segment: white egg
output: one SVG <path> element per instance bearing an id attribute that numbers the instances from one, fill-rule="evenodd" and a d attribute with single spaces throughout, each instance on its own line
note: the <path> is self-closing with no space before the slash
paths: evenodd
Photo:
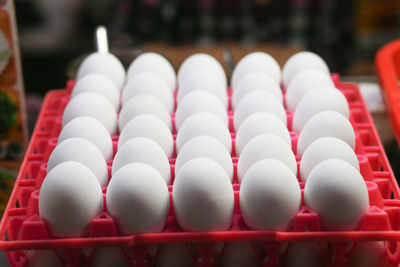
<path id="1" fill-rule="evenodd" d="M 118 124 L 121 133 L 125 126 L 130 120 L 136 116 L 143 114 L 151 114 L 156 116 L 162 120 L 166 124 L 171 131 L 172 125 L 170 114 L 163 104 L 156 98 L 152 96 L 148 95 L 139 95 L 129 99 L 122 107 L 121 112 L 120 110 Z"/>
<path id="2" fill-rule="evenodd" d="M 179 130 L 176 139 L 176 149 L 178 153 L 180 150 L 187 141 L 196 136 L 204 135 L 211 136 L 215 138 L 224 145 L 230 153 L 232 149 L 232 144 L 231 135 L 227 126 L 223 122 L 220 118 L 213 114 L 204 112 L 199 112 L 187 118 Z"/>
<path id="3" fill-rule="evenodd" d="M 287 121 L 286 112 L 281 102 L 274 97 L 273 94 L 266 91 L 253 91 L 244 96 L 240 101 L 236 107 L 234 115 L 234 127 L 237 132 L 242 122 L 249 116 L 254 113 L 259 112 L 268 112 L 276 116 L 286 125 Z"/>
<path id="4" fill-rule="evenodd" d="M 94 253 L 90 266 L 95 267 L 106 267 L 110 266 L 119 267 L 129 267 L 130 265 L 128 258 L 125 255 L 120 247 L 100 247 L 102 248 L 97 248 Z"/>
<path id="5" fill-rule="evenodd" d="M 68 122 L 62 129 L 59 135 L 58 140 L 58 144 L 65 140 L 71 138 L 75 137 L 85 139 L 93 143 L 101 152 L 106 160 L 111 160 L 113 155 L 113 146 L 111 137 L 109 133 L 105 127 L 97 120 L 93 118 L 85 116 L 81 116 L 83 117 L 78 117 Z"/>
<path id="6" fill-rule="evenodd" d="M 155 267 L 194 267 L 195 265 L 194 260 L 190 254 L 190 253 L 186 247 L 185 243 L 165 243 L 167 244 L 162 244 L 160 250 L 157 262 Z"/>
<path id="7" fill-rule="evenodd" d="M 296 176 L 297 172 L 297 165 L 295 157 L 292 151 L 290 146 L 281 138 L 275 135 L 271 134 L 262 134 L 253 138 L 245 145 L 239 158 L 237 167 L 238 177 L 239 182 L 243 182 L 242 181 L 248 169 L 259 160 L 268 159 L 274 159 L 279 160 L 286 164 Z"/>
<path id="8" fill-rule="evenodd" d="M 254 52 L 245 56 L 238 62 L 233 71 L 231 81 L 231 86 L 233 91 L 235 91 L 236 87 L 243 77 L 252 72 L 262 72 L 266 74 L 272 78 L 279 85 L 281 81 L 281 70 L 279 65 L 275 59 L 267 53 L 263 52 Z"/>
<path id="9" fill-rule="evenodd" d="M 231 227 L 234 205 L 234 194 L 231 182 L 225 171 L 219 164 L 212 160 L 207 158 L 196 158 L 185 163 L 180 170 L 175 180 L 172 191 L 174 208 L 177 220 L 182 230 L 187 231 L 201 232 L 208 231 L 222 231 L 227 230 Z"/>
<path id="10" fill-rule="evenodd" d="M 111 104 L 102 96 L 98 94 L 91 92 L 86 92 L 78 95 L 70 100 L 65 109 L 63 114 L 62 123 L 63 128 L 71 120 L 81 116 L 88 116 L 98 120 L 98 121 L 102 123 L 110 134 L 111 135 L 115 135 L 117 132 L 117 114 L 115 110 Z"/>
<path id="11" fill-rule="evenodd" d="M 99 214 L 103 209 L 103 194 L 97 179 L 91 170 L 79 162 L 72 161 L 68 161 L 60 164 L 53 168 L 46 176 L 40 189 L 39 202 L 39 215 L 48 222 L 53 235 L 57 237 L 78 237 L 83 234 L 87 226 L 95 216 Z"/>
<path id="12" fill-rule="evenodd" d="M 223 68 L 219 62 L 212 56 L 208 54 L 204 53 L 197 53 L 190 56 L 184 60 L 180 67 L 178 71 L 178 84 L 180 85 L 183 80 L 191 71 L 195 70 L 206 69 L 216 74 L 218 78 L 225 88 L 227 87 L 227 80 L 225 72 Z"/>
<path id="13" fill-rule="evenodd" d="M 148 72 L 141 72 L 130 77 L 130 78 L 125 86 L 124 86 L 122 94 L 122 105 L 126 104 L 130 98 L 140 95 L 149 95 L 153 96 L 163 103 L 169 112 L 173 112 L 174 108 L 174 101 L 173 96 L 167 84 L 158 76 L 152 73 Z"/>
<path id="14" fill-rule="evenodd" d="M 289 85 L 298 73 L 306 69 L 317 69 L 328 74 L 329 76 L 330 72 L 327 65 L 323 59 L 318 55 L 312 52 L 307 51 L 303 51 L 297 53 L 293 55 L 288 59 L 284 65 L 282 72 L 282 76 L 283 84 L 284 88 L 288 88 Z"/>
<path id="15" fill-rule="evenodd" d="M 91 142 L 85 139 L 73 137 L 65 140 L 58 144 L 51 153 L 47 163 L 47 172 L 49 172 L 58 165 L 66 161 L 76 161 L 81 163 L 90 169 L 93 173 L 101 186 L 106 186 L 108 181 L 108 176 L 107 165 L 104 157 L 100 150 Z"/>
<path id="16" fill-rule="evenodd" d="M 331 78 L 328 74 L 317 69 L 306 69 L 306 70 L 299 72 L 293 80 L 290 85 L 286 90 L 285 100 L 287 109 L 293 111 L 296 109 L 297 105 L 304 96 L 309 92 L 313 90 L 324 90 L 328 89 L 335 88 L 335 86 Z"/>
<path id="17" fill-rule="evenodd" d="M 354 130 L 351 124 L 347 118 L 341 114 L 335 111 L 325 111 L 317 114 L 307 121 L 302 130 L 299 136 L 297 146 L 297 154 L 302 156 L 304 152 L 309 145 L 316 140 L 320 138 L 329 136 L 334 137 L 341 139 L 347 143 L 353 150 L 355 147 L 355 135 Z"/>
<path id="18" fill-rule="evenodd" d="M 106 196 L 107 210 L 116 220 L 119 231 L 125 234 L 152 233 L 160 232 L 164 229 L 167 219 L 170 205 L 168 188 L 163 178 L 158 171 L 149 165 L 139 162 L 127 164 L 120 168 L 114 173 L 108 186 Z"/>
<path id="19" fill-rule="evenodd" d="M 243 77 L 236 87 L 232 94 L 232 105 L 233 109 L 235 109 L 240 100 L 247 94 L 254 91 L 266 91 L 272 93 L 279 101 L 281 104 L 283 101 L 283 97 L 281 89 L 277 83 L 271 78 L 267 74 L 260 72 L 252 72 Z"/>
<path id="20" fill-rule="evenodd" d="M 294 113 L 292 125 L 293 131 L 300 132 L 308 120 L 315 115 L 321 112 L 326 111 L 335 111 L 340 113 L 349 119 L 349 112 L 350 114 L 348 103 L 344 95 L 339 90 L 333 89 L 335 90 L 314 90 L 307 93 L 298 104 L 296 109 Z"/>
<path id="21" fill-rule="evenodd" d="M 288 249 L 287 255 L 285 261 L 285 266 L 290 267 L 321 267 L 326 266 L 322 254 L 323 253 L 319 248 L 318 243 L 312 242 L 301 242 L 297 243 L 291 243 Z"/>
<path id="22" fill-rule="evenodd" d="M 207 69 L 194 69 L 188 73 L 179 85 L 177 97 L 178 105 L 185 95 L 193 91 L 199 90 L 203 90 L 211 93 L 216 96 L 226 109 L 228 108 L 228 104 L 227 87 L 218 78 L 217 74 Z"/>
<path id="23" fill-rule="evenodd" d="M 86 75 L 92 73 L 97 73 L 105 75 L 113 81 L 117 87 L 118 90 L 121 90 L 123 85 L 125 81 L 125 70 L 119 59 L 112 54 L 108 53 L 103 53 L 95 52 L 86 57 L 79 67 L 77 74 L 77 80 L 79 80 Z"/>
<path id="24" fill-rule="evenodd" d="M 340 139 L 333 137 L 322 137 L 313 142 L 308 146 L 303 155 L 301 159 L 300 168 L 300 176 L 302 181 L 306 181 L 308 176 L 314 167 L 324 160 L 334 158 L 344 160 L 350 164 L 359 171 L 359 164 L 357 156 L 351 147 L 347 143 Z"/>
<path id="25" fill-rule="evenodd" d="M 247 143 L 250 140 L 254 137 L 261 134 L 272 134 L 276 135 L 280 137 L 291 147 L 291 139 L 290 134 L 286 126 L 279 118 L 274 115 L 270 113 L 264 112 L 256 112 L 247 117 L 241 124 L 236 134 L 235 143 L 236 155 L 239 156 L 244 147 Z"/>
<path id="26" fill-rule="evenodd" d="M 119 137 L 118 144 L 118 149 L 127 141 L 133 138 L 138 137 L 147 137 L 151 139 L 157 143 L 164 151 L 168 157 L 173 157 L 174 147 L 173 137 L 171 132 L 166 124 L 156 116 L 149 114 L 143 114 L 135 117 L 128 122 L 123 129 Z"/>
<path id="27" fill-rule="evenodd" d="M 222 267 L 244 267 L 242 266 L 251 267 L 257 267 L 262 265 L 259 263 L 257 255 L 251 243 L 252 242 L 226 242 L 225 245 L 220 265 Z"/>
<path id="28" fill-rule="evenodd" d="M 367 187 L 363 178 L 357 169 L 350 164 L 340 159 L 328 159 L 320 163 L 312 170 L 307 179 L 305 186 L 304 197 L 306 205 L 318 213 L 322 223 L 325 228 L 331 230 L 352 230 L 361 218 L 367 211 L 369 207 L 369 199 Z"/>
<path id="29" fill-rule="evenodd" d="M 241 181 L 240 194 L 240 208 L 244 221 L 249 228 L 261 230 L 287 230 L 288 225 L 295 217 L 301 205 L 301 193 L 298 181 L 292 170 L 284 163 L 275 159 L 270 158 L 258 161 L 251 166 L 246 173 Z"/>
<path id="30" fill-rule="evenodd" d="M 102 74 L 96 73 L 91 73 L 86 75 L 77 81 L 72 91 L 71 98 L 75 97 L 75 96 L 85 92 L 93 92 L 101 95 L 107 99 L 117 112 L 120 104 L 120 92 L 114 83 L 106 76 Z"/>
<path id="31" fill-rule="evenodd" d="M 27 262 L 25 266 L 28 267 L 62 267 L 63 265 L 57 255 L 53 250 L 31 250 L 27 252 Z M 10 265 L 5 265 L 8 266 Z"/>
<path id="32" fill-rule="evenodd" d="M 164 179 L 167 184 L 170 184 L 171 180 L 171 174 L 169 162 L 167 157 L 164 151 L 156 142 L 149 138 L 145 137 L 136 137 L 125 142 L 118 150 L 114 158 L 112 166 L 112 175 L 114 176 L 117 170 L 127 164 L 137 162 L 141 162 L 149 165 L 155 168 L 161 175 Z"/>
<path id="33" fill-rule="evenodd" d="M 140 55 L 132 62 L 128 69 L 128 80 L 133 76 L 138 73 L 143 72 L 150 72 L 155 74 L 161 78 L 165 81 L 172 92 L 176 91 L 176 75 L 174 70 L 171 64 L 166 58 L 159 54 L 152 52 L 148 52 Z"/>
<path id="34" fill-rule="evenodd" d="M 194 137 L 187 141 L 180 150 L 177 156 L 175 163 L 175 176 L 186 162 L 192 159 L 199 157 L 203 157 L 211 159 L 218 163 L 223 168 L 232 182 L 233 176 L 233 165 L 232 160 L 230 154 L 227 150 L 223 144 L 213 137 L 204 135 Z"/>
<path id="35" fill-rule="evenodd" d="M 349 266 L 354 267 L 364 267 L 387 266 L 394 266 L 389 264 L 385 244 L 383 241 L 366 241 L 364 242 L 359 242 L 354 250 L 354 252 L 350 261 Z"/>
<path id="36" fill-rule="evenodd" d="M 178 105 L 177 109 L 175 113 L 175 125 L 178 132 L 181 126 L 187 118 L 196 113 L 202 112 L 206 112 L 211 113 L 219 117 L 223 121 L 226 126 L 229 126 L 229 122 L 227 112 L 219 100 L 212 94 L 206 91 L 201 90 L 197 90 L 189 93 L 182 99 Z"/>

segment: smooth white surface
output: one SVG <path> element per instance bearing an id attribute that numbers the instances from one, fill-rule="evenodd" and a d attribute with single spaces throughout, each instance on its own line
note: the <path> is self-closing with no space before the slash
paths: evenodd
<path id="1" fill-rule="evenodd" d="M 156 142 L 149 138 L 143 137 L 136 137 L 125 142 L 118 150 L 114 158 L 112 166 L 112 175 L 114 175 L 118 169 L 130 163 L 141 162 L 149 165 L 156 169 L 161 175 L 164 179 L 167 184 L 170 184 L 171 180 L 171 174 L 169 162 L 167 157 L 164 151 Z"/>
<path id="2" fill-rule="evenodd" d="M 129 267 L 130 265 L 129 261 L 122 251 L 122 248 L 118 247 L 100 247 L 96 249 L 95 250 L 93 257 L 91 261 L 91 267 L 107 267 L 111 266 L 120 267 Z"/>
<path id="3" fill-rule="evenodd" d="M 155 266 L 158 267 L 194 267 L 195 265 L 194 260 L 191 256 L 189 251 L 187 248 L 185 243 L 166 243 L 161 245 L 159 254 L 157 262 Z"/>
<path id="4" fill-rule="evenodd" d="M 60 164 L 67 161 L 76 161 L 81 163 L 90 169 L 93 173 L 101 186 L 106 186 L 108 181 L 108 176 L 107 165 L 104 157 L 100 150 L 91 142 L 85 139 L 73 137 L 65 140 L 58 144 L 51 153 L 47 163 L 47 173 Z"/>
<path id="5" fill-rule="evenodd" d="M 355 267 L 365 267 L 386 266 L 390 266 L 386 251 L 385 241 L 365 241 L 363 242 L 358 242 L 357 246 L 354 251 L 353 255 L 350 261 L 350 266 Z"/>
<path id="6" fill-rule="evenodd" d="M 120 231 L 124 234 L 153 233 L 160 232 L 164 229 L 169 211 L 169 194 L 167 185 L 165 181 L 158 171 L 149 165 L 143 163 L 137 162 L 125 165 L 116 171 L 113 175 L 108 187 L 106 196 L 107 210 L 113 217 L 117 219 L 117 225 Z"/>
<path id="7" fill-rule="evenodd" d="M 177 220 L 181 228 L 185 231 L 195 231 L 199 232 L 210 231 L 220 231 L 227 230 L 231 227 L 234 205 L 234 195 L 231 182 L 229 178 L 222 167 L 213 160 L 205 158 L 197 158 L 189 161 L 183 165 L 175 179 L 172 192 L 173 196 L 173 204 Z"/>
<path id="8" fill-rule="evenodd" d="M 222 267 L 244 267 L 242 266 L 251 267 L 256 267 L 261 266 L 259 263 L 258 258 L 252 246 L 251 242 L 225 242 L 224 246 L 223 254 L 220 265 Z"/>
<path id="9" fill-rule="evenodd" d="M 60 164 L 49 171 L 44 180 L 40 190 L 39 201 L 39 215 L 49 223 L 51 232 L 55 237 L 78 237 L 82 235 L 85 229 L 92 219 L 103 210 L 103 194 L 99 183 L 92 171 L 81 163 L 73 161 L 68 161 Z"/>
<path id="10" fill-rule="evenodd" d="M 26 255 L 27 259 L 26 267 L 41 267 L 46 266 L 57 267 L 61 267 L 63 266 L 61 262 L 54 251 L 52 250 L 29 250 Z M 5 266 L 9 266 L 8 264 Z M 2 264 L 3 266 L 3 261 Z"/>
<path id="11" fill-rule="evenodd" d="M 307 179 L 304 194 L 305 204 L 319 214 L 323 226 L 330 230 L 352 230 L 364 214 L 369 209 L 369 200 L 367 188 L 364 180 L 360 173 L 350 164 L 342 160 L 336 159 L 328 159 L 318 164 L 311 172 Z"/>

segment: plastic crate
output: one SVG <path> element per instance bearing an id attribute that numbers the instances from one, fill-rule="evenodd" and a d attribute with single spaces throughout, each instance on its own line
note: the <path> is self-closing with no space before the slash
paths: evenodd
<path id="1" fill-rule="evenodd" d="M 197 266 L 214 266 L 222 254 L 213 249 L 222 242 L 237 241 L 253 241 L 264 248 L 257 253 L 263 266 L 277 266 L 284 260 L 288 245 L 293 242 L 311 241 L 320 243 L 329 244 L 328 248 L 320 251 L 331 266 L 342 266 L 350 257 L 358 241 L 385 240 L 388 259 L 395 264 L 400 263 L 400 191 L 369 113 L 356 85 L 351 83 L 341 83 L 338 75 L 333 74 L 332 78 L 337 88 L 343 92 L 348 101 L 350 109 L 350 119 L 356 134 L 356 151 L 359 160 L 361 173 L 366 181 L 370 199 L 370 208 L 354 231 L 326 231 L 320 224 L 317 214 L 305 206 L 302 198 L 302 206 L 292 223 L 290 231 L 267 231 L 251 230 L 246 227 L 240 213 L 239 196 L 240 184 L 238 184 L 236 175 L 237 159 L 233 153 L 234 173 L 233 187 L 235 196 L 235 208 L 231 229 L 227 231 L 207 232 L 182 232 L 175 218 L 172 201 L 168 220 L 164 231 L 159 233 L 131 235 L 125 236 L 119 234 L 113 219 L 105 211 L 92 220 L 86 231 L 85 236 L 78 238 L 51 238 L 47 225 L 38 215 L 38 199 L 40 186 L 46 174 L 46 162 L 57 141 L 57 137 L 61 129 L 61 120 L 64 108 L 68 102 L 74 82 L 70 80 L 64 90 L 54 90 L 47 94 L 34 132 L 12 194 L 0 225 L 0 250 L 6 250 L 11 266 L 25 266 L 27 251 L 38 249 L 53 249 L 63 256 L 64 265 L 68 262 L 68 266 L 78 266 L 90 262 L 91 253 L 87 249 L 102 246 L 114 246 L 123 247 L 130 252 L 129 260 L 139 266 L 152 266 L 158 254 L 149 255 L 146 250 L 150 245 L 175 242 L 190 243 L 196 253 L 191 252 Z M 298 137 L 297 133 L 291 132 L 292 144 L 295 149 Z M 117 148 L 118 136 L 113 136 L 114 154 Z M 292 113 L 287 112 L 289 130 L 291 129 Z M 174 166 L 174 158 L 170 158 L 172 177 Z M 299 181 L 303 198 L 304 183 Z M 232 111 L 228 111 L 232 130 Z M 231 131 L 233 146 L 235 133 Z M 299 166 L 300 158 L 294 150 Z M 112 160 L 108 164 L 110 172 Z M 103 187 L 104 197 L 107 188 Z M 169 186 L 170 193 L 173 186 Z"/>

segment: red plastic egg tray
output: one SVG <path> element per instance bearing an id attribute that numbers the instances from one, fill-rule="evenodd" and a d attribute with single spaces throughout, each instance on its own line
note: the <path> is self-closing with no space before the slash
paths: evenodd
<path id="1" fill-rule="evenodd" d="M 0 249 L 5 250 L 12 266 L 25 266 L 27 250 L 42 249 L 55 249 L 65 265 L 72 266 L 81 266 L 88 263 L 92 254 L 87 249 L 102 246 L 118 246 L 130 251 L 129 260 L 137 266 L 153 266 L 158 254 L 149 255 L 147 251 L 148 245 L 175 242 L 189 243 L 197 249 L 192 254 L 197 266 L 215 266 L 222 254 L 214 249 L 219 242 L 252 241 L 262 245 L 263 250 L 257 252 L 262 266 L 277 266 L 284 260 L 288 245 L 293 242 L 311 241 L 321 243 L 329 243 L 328 250 L 321 251 L 330 266 L 342 266 L 350 257 L 356 242 L 385 240 L 388 259 L 395 264 L 400 263 L 400 191 L 371 118 L 357 86 L 351 83 L 341 83 L 338 75 L 332 74 L 336 86 L 347 98 L 350 109 L 350 120 L 356 133 L 356 151 L 359 160 L 361 173 L 366 181 L 370 199 L 370 207 L 354 231 L 327 231 L 321 225 L 317 214 L 305 206 L 303 199 L 301 208 L 288 231 L 261 231 L 248 229 L 242 220 L 239 202 L 239 192 L 240 186 L 237 182 L 236 172 L 237 158 L 233 153 L 232 157 L 235 171 L 233 185 L 235 196 L 235 211 L 230 231 L 206 232 L 182 232 L 175 218 L 172 202 L 169 216 L 165 230 L 161 233 L 130 235 L 126 236 L 120 235 L 114 221 L 105 211 L 92 220 L 84 236 L 79 238 L 52 238 L 50 229 L 38 214 L 38 200 L 40 187 L 46 174 L 46 162 L 52 150 L 57 143 L 57 137 L 61 129 L 61 122 L 63 111 L 69 100 L 74 81 L 67 82 L 66 89 L 50 91 L 46 97 L 21 169 L 0 226 Z M 235 134 L 232 130 L 232 110 L 228 109 L 233 146 Z M 295 149 L 298 137 L 297 133 L 291 132 L 292 144 Z M 287 112 L 289 130 L 291 130 L 292 112 Z M 113 136 L 114 154 L 117 148 L 118 136 Z M 172 175 L 175 159 L 171 157 L 170 161 Z M 303 193 L 305 183 L 299 182 Z M 112 161 L 107 164 L 111 170 Z M 103 187 L 104 194 L 108 188 Z M 296 156 L 299 165 L 300 157 Z M 173 186 L 169 186 L 170 192 Z"/>

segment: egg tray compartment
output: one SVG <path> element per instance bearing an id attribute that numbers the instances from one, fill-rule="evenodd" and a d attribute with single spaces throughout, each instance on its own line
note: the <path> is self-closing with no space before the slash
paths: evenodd
<path id="1" fill-rule="evenodd" d="M 287 231 L 257 231 L 248 229 L 241 218 L 238 198 L 240 188 L 236 176 L 237 158 L 233 154 L 234 174 L 233 188 L 235 195 L 235 212 L 231 230 L 205 233 L 182 232 L 175 219 L 172 203 L 166 228 L 162 233 L 144 234 L 123 236 L 118 233 L 114 220 L 105 212 L 93 219 L 86 231 L 86 236 L 79 238 L 52 238 L 46 224 L 38 215 L 38 200 L 39 190 L 46 173 L 46 163 L 49 155 L 57 143 L 57 137 L 61 129 L 61 120 L 63 111 L 68 101 L 74 82 L 70 80 L 64 90 L 54 90 L 47 94 L 33 135 L 11 197 L 0 226 L 0 250 L 6 250 L 12 266 L 24 266 L 26 250 L 47 248 L 56 249 L 71 266 L 78 266 L 89 259 L 83 248 L 106 246 L 115 246 L 128 247 L 137 266 L 150 266 L 155 260 L 147 257 L 146 248 L 150 244 L 177 242 L 193 243 L 198 252 L 194 257 L 199 266 L 214 266 L 221 253 L 216 253 L 212 250 L 217 242 L 232 241 L 258 241 L 264 244 L 264 251 L 259 254 L 263 266 L 275 266 L 285 258 L 286 243 L 306 241 L 331 242 L 331 252 L 328 260 L 332 266 L 341 266 L 349 256 L 349 248 L 354 242 L 370 240 L 386 240 L 388 258 L 394 263 L 400 263 L 400 192 L 369 113 L 356 85 L 349 83 L 341 83 L 338 75 L 332 75 L 332 79 L 348 100 L 350 109 L 350 120 L 356 132 L 356 149 L 363 177 L 366 181 L 370 198 L 370 208 L 354 231 L 327 231 L 322 228 L 317 214 L 304 206 L 304 199 L 301 208 L 291 225 L 291 229 Z M 291 132 L 292 144 L 296 148 L 298 134 Z M 113 136 L 114 154 L 115 154 L 119 136 Z M 288 128 L 291 128 L 292 113 L 288 111 Z M 170 159 L 172 175 L 174 159 Z M 299 182 L 303 195 L 304 183 Z M 232 130 L 232 111 L 229 115 Z M 108 161 L 110 172 L 112 161 Z M 268 260 L 264 261 L 266 253 Z M 170 193 L 173 186 L 169 186 Z M 234 133 L 232 133 L 234 146 Z M 103 188 L 104 194 L 107 188 Z"/>

